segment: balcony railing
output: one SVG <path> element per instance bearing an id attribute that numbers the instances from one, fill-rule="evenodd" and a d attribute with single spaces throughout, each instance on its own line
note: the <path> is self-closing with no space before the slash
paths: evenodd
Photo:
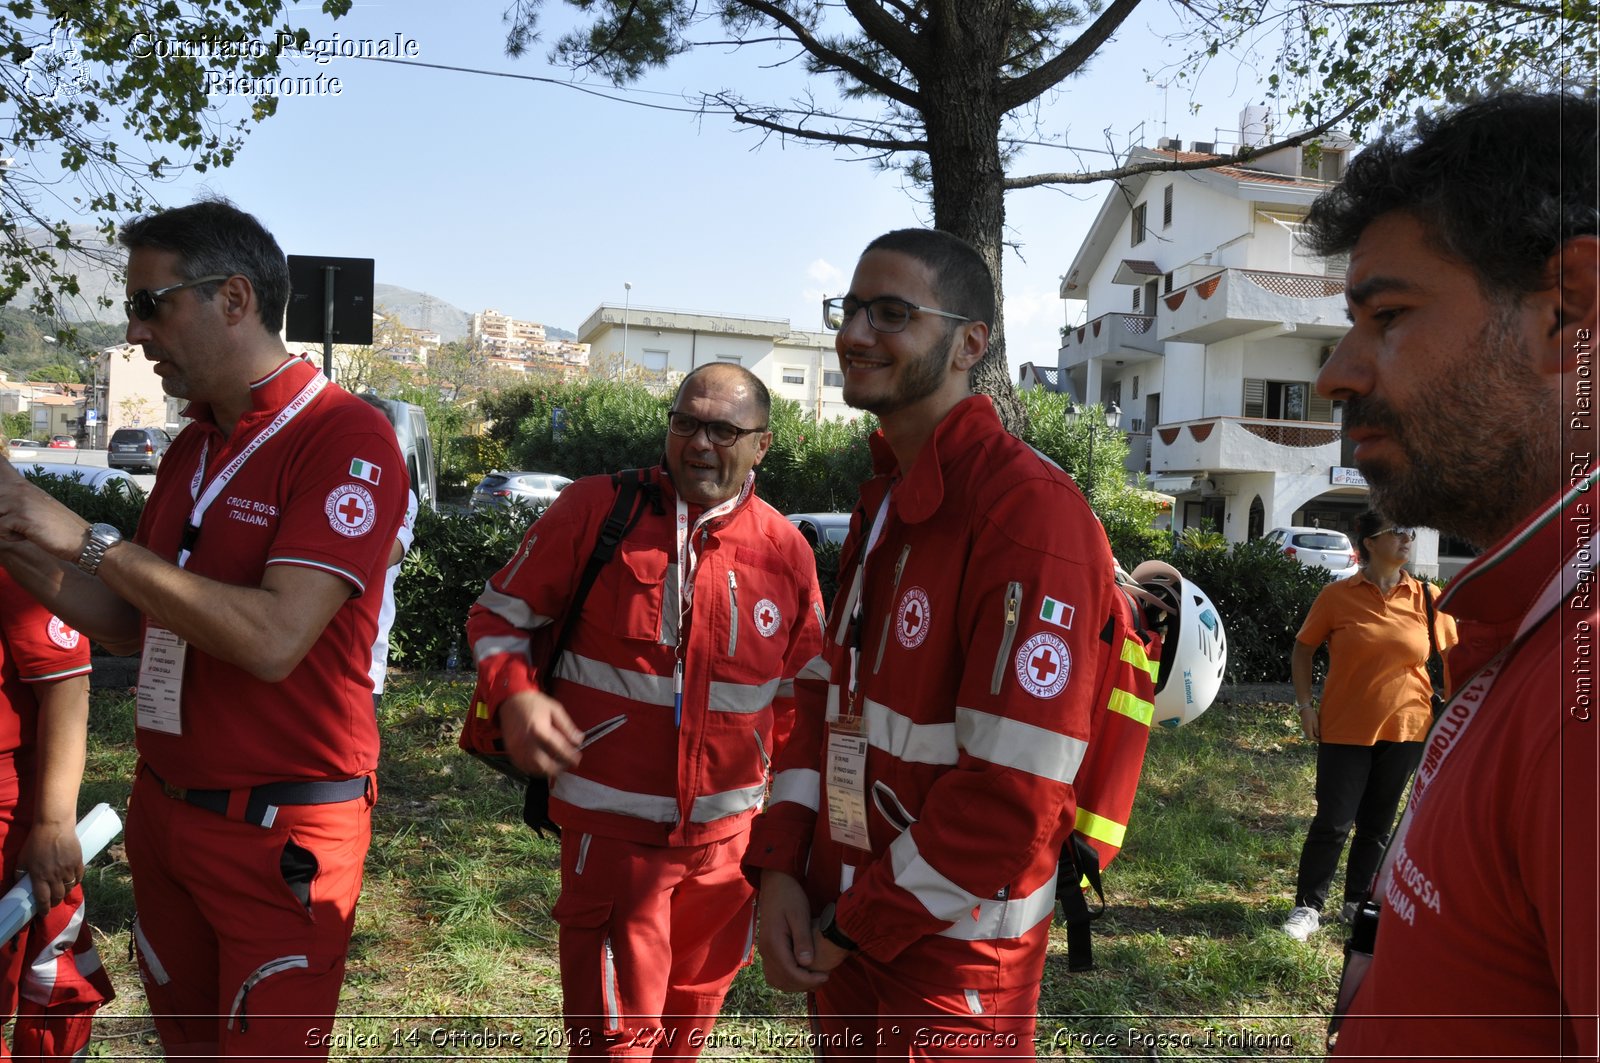
<path id="1" fill-rule="evenodd" d="M 1276 324 L 1288 324 L 1332 339 L 1347 329 L 1343 277 L 1243 269 L 1224 269 L 1164 296 L 1157 331 L 1162 340 L 1210 343 Z"/>
<path id="2" fill-rule="evenodd" d="M 1151 470 L 1153 475 L 1201 471 L 1310 473 L 1327 470 L 1340 463 L 1340 427 L 1326 422 L 1286 421 L 1251 418 L 1219 417 L 1157 427 L 1152 439 Z"/>
<path id="3" fill-rule="evenodd" d="M 1061 365 L 1067 368 L 1083 364 L 1094 358 L 1116 355 L 1141 359 L 1162 353 L 1163 345 L 1156 335 L 1155 316 L 1118 313 L 1108 313 L 1067 331 L 1061 349 Z"/>

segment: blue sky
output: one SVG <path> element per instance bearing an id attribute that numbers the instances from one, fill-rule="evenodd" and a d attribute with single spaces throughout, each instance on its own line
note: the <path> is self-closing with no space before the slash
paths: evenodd
<path id="1" fill-rule="evenodd" d="M 629 281 L 632 305 L 786 317 L 798 328 L 819 329 L 818 299 L 843 292 L 860 247 L 884 230 L 930 222 L 930 211 L 900 176 L 827 149 L 760 140 L 727 119 L 646 108 L 546 83 L 348 59 L 317 65 L 300 58 L 285 73 L 338 76 L 341 94 L 282 99 L 278 114 L 254 130 L 234 167 L 182 179 L 160 192 L 166 203 L 184 203 L 202 191 L 225 195 L 263 219 L 289 253 L 375 258 L 377 281 L 426 291 L 469 312 L 487 308 L 573 330 L 602 301 L 622 302 Z M 1141 122 L 1152 145 L 1168 113 L 1168 132 L 1189 141 L 1236 127 L 1239 108 L 1265 75 L 1230 63 L 1214 66 L 1200 115 L 1190 117 L 1188 90 L 1163 91 L 1146 76 L 1180 53 L 1161 39 L 1175 19 L 1165 2 L 1142 6 L 1088 71 L 1039 108 L 1043 131 L 1087 149 L 1105 149 L 1107 129 L 1119 147 Z M 1004 281 L 1010 362 L 1054 361 L 1065 308 L 1056 288 L 1109 186 L 1010 193 L 1007 238 L 1021 246 L 1005 260 Z M 545 62 L 546 43 L 517 61 L 503 55 L 502 0 L 456 0 L 450 3 L 359 3 L 344 20 L 324 20 L 311 4 L 307 24 L 352 40 L 402 37 L 415 42 L 416 61 L 570 80 L 570 72 Z M 697 91 L 733 88 L 783 99 L 806 82 L 796 64 L 762 71 L 774 54 L 713 47 L 682 57 L 629 92 L 591 78 L 584 87 L 639 103 L 682 107 Z M 1104 165 L 1107 155 L 1031 147 L 1012 167 L 1016 174 Z M 547 0 L 548 42 L 573 15 L 557 0 Z"/>

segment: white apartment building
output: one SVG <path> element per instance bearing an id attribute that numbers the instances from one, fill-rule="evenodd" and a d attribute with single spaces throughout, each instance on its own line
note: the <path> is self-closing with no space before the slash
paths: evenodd
<path id="1" fill-rule="evenodd" d="M 832 334 L 791 329 L 789 320 L 602 303 L 579 328 L 579 341 L 589 343 L 591 365 L 597 372 L 615 364 L 636 368 L 671 383 L 693 368 L 714 360 L 741 364 L 762 380 L 774 397 L 798 401 L 807 417 L 819 420 L 860 415 L 842 401 L 842 382 Z"/>
<path id="2" fill-rule="evenodd" d="M 1316 257 L 1301 246 L 1297 235 L 1310 204 L 1338 178 L 1355 144 L 1335 135 L 1316 149 L 1283 149 L 1235 166 L 1144 174 L 1116 183 L 1060 285 L 1061 298 L 1087 302 L 1085 321 L 1067 326 L 1059 353 L 1057 387 L 1081 401 L 1118 405 L 1130 445 L 1129 472 L 1146 472 L 1154 490 L 1175 496 L 1174 529 L 1207 524 L 1239 543 L 1280 525 L 1312 525 L 1350 531 L 1367 501 L 1367 488 L 1340 438 L 1340 407 L 1314 392 L 1317 372 L 1348 327 L 1343 296 L 1344 262 Z M 1156 149 L 1134 148 L 1129 161 L 1198 160 L 1219 153 L 1216 143 L 1183 144 L 1163 138 Z M 1438 534 L 1424 529 L 1414 548 L 1413 569 L 1433 575 L 1438 567 Z"/>

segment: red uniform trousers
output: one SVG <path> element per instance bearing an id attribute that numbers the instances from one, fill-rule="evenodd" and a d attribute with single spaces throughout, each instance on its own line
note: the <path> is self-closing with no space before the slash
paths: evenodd
<path id="1" fill-rule="evenodd" d="M 140 972 L 166 1056 L 213 1055 L 236 1059 L 327 1059 L 328 1047 L 316 1035 L 329 1031 L 336 1011 L 370 837 L 375 780 L 364 798 L 334 804 L 280 807 L 271 827 L 263 827 L 208 811 L 166 795 L 151 771 L 140 768 L 130 802 L 127 847 L 137 913 L 134 929 Z"/>
<path id="2" fill-rule="evenodd" d="M 754 892 L 739 869 L 749 832 L 704 845 L 681 847 L 654 846 L 568 831 L 562 834 L 562 889 L 552 914 L 558 923 L 564 1011 L 571 1058 L 643 1059 L 697 1059 L 735 974 L 753 956 Z"/>
<path id="3" fill-rule="evenodd" d="M 63 902 L 29 922 L 14 938 L 0 946 L 0 1024 L 17 1016 L 8 1043 L 0 1040 L 0 1059 L 72 1058 L 88 1047 L 93 1013 L 115 995 L 95 949 L 85 915 L 81 885 L 72 888 Z M 11 775 L 0 779 L 0 882 L 10 885 L 32 816 L 33 781 Z"/>
<path id="4" fill-rule="evenodd" d="M 941 986 L 915 977 L 898 965 L 881 963 L 859 953 L 828 973 L 828 981 L 809 996 L 814 1055 L 817 1060 L 865 1060 L 1036 1059 L 1034 1038 L 1044 954 L 1041 942 L 1038 976 L 1012 989 Z"/>

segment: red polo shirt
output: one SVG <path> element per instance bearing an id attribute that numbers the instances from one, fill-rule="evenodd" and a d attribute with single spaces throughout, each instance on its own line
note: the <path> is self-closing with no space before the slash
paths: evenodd
<path id="1" fill-rule="evenodd" d="M 274 420 L 318 373 L 314 366 L 299 359 L 290 359 L 253 385 L 253 406 L 225 439 L 206 404 L 192 404 L 185 414 L 195 418 L 171 446 L 144 511 L 135 540 L 175 562 L 195 499 L 257 436 L 267 436 L 205 512 L 186 569 L 227 584 L 257 587 L 270 564 L 300 565 L 329 572 L 351 583 L 351 598 L 337 612 L 297 668 L 280 683 L 267 682 L 189 645 L 182 694 L 182 736 L 140 728 L 136 736 L 139 754 L 167 783 L 190 788 L 235 788 L 282 780 L 348 778 L 375 770 L 379 746 L 368 675 L 388 551 L 406 510 L 407 476 L 392 429 L 377 410 L 330 384 L 291 420 L 274 430 Z"/>
<path id="2" fill-rule="evenodd" d="M 90 673 L 89 641 L 59 619 L 21 588 L 6 570 L 0 569 L 0 648 L 0 775 L 8 774 L 13 754 L 33 748 L 36 727 L 37 701 L 31 688 L 33 683 L 54 681 Z"/>

